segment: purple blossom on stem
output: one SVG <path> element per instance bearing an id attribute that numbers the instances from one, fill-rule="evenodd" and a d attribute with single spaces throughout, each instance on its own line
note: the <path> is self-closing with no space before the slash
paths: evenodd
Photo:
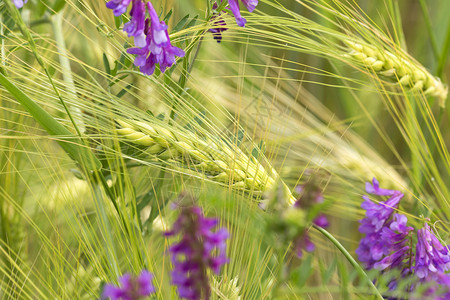
<path id="1" fill-rule="evenodd" d="M 439 300 L 450 299 L 450 274 L 445 273 L 450 270 L 450 255 L 448 246 L 443 246 L 430 229 L 429 225 L 425 224 L 424 228 L 417 231 L 418 240 L 416 246 L 414 273 L 419 279 L 418 284 L 413 288 L 417 288 L 420 283 L 426 283 L 431 284 L 421 297 L 426 297 L 426 299 L 432 299 Z"/>
<path id="2" fill-rule="evenodd" d="M 307 230 L 305 230 L 302 235 L 299 236 L 294 242 L 298 258 L 302 258 L 303 254 L 303 250 L 307 251 L 308 252 L 312 252 L 315 250 L 315 246 L 313 242 L 311 240 L 309 234 Z M 316 217 L 313 221 L 314 224 L 318 226 L 323 228 L 327 228 L 329 226 L 329 222 L 327 218 L 324 214 L 320 214 L 320 215 Z"/>
<path id="3" fill-rule="evenodd" d="M 394 194 L 398 194 L 401 192 L 394 190 L 382 189 L 379 187 L 379 183 L 377 179 L 375 178 L 373 178 L 372 183 L 366 182 L 366 192 L 372 194 L 379 196 L 393 196 Z"/>
<path id="4" fill-rule="evenodd" d="M 26 4 L 28 0 L 12 0 L 13 4 L 19 9 L 23 7 L 24 5 L 25 4 Z"/>
<path id="5" fill-rule="evenodd" d="M 298 185 L 296 188 L 296 192 L 300 194 L 299 198 L 297 200 L 294 204 L 294 208 L 300 208 L 307 209 L 312 206 L 323 203 L 323 195 L 320 189 L 313 186 L 308 185 L 304 184 L 305 185 Z M 295 249 L 299 258 L 303 257 L 303 250 L 310 252 L 315 251 L 315 245 L 311 240 L 308 231 L 304 230 L 294 241 Z M 313 222 L 314 224 L 323 228 L 327 228 L 329 226 L 329 222 L 327 218 L 324 214 L 320 214 L 314 218 Z"/>
<path id="6" fill-rule="evenodd" d="M 146 44 L 146 38 L 144 30 L 145 28 L 145 21 L 146 17 L 145 12 L 145 3 L 141 0 L 133 0 L 132 8 L 130 12 L 131 18 L 129 22 L 125 24 L 123 30 L 128 33 L 128 37 L 134 36 L 135 45 L 138 47 L 144 47 Z"/>
<path id="7" fill-rule="evenodd" d="M 425 224 L 425 227 L 417 231 L 418 239 L 416 247 L 415 272 L 416 276 L 425 281 L 435 281 L 440 278 L 442 281 L 441 275 L 450 269 L 450 256 L 448 247 L 442 245 L 435 235 L 431 232 L 428 224 Z"/>
<path id="8" fill-rule="evenodd" d="M 298 258 L 302 258 L 303 256 L 303 250 L 309 252 L 313 252 L 315 249 L 315 245 L 311 240 L 308 232 L 306 230 L 295 242 L 294 240 L 296 253 Z"/>
<path id="9" fill-rule="evenodd" d="M 241 16 L 239 4 L 238 0 L 228 0 L 229 5 L 230 9 L 235 17 L 237 24 L 242 27 L 245 27 L 246 21 L 247 23 L 246 19 Z M 258 0 L 241 0 L 242 2 L 246 7 L 249 12 L 253 12 L 258 3 Z"/>
<path id="10" fill-rule="evenodd" d="M 366 211 L 366 217 L 361 221 L 360 232 L 367 234 L 361 241 L 356 252 L 359 258 L 365 265 L 367 269 L 375 268 L 384 271 L 388 269 L 400 269 L 402 277 L 417 277 L 420 281 L 408 287 L 404 292 L 410 293 L 415 292 L 422 283 L 432 284 L 421 297 L 428 299 L 450 299 L 450 275 L 446 273 L 450 270 L 450 255 L 448 247 L 442 245 L 435 235 L 431 232 L 428 224 L 417 232 L 418 240 L 416 245 L 415 262 L 413 262 L 413 249 L 408 237 L 414 229 L 408 226 L 406 216 L 399 214 L 393 214 L 394 209 L 398 206 L 400 199 L 404 196 L 398 191 L 381 189 L 375 178 L 372 184 L 366 183 L 366 192 L 381 196 L 391 196 L 386 202 L 374 203 L 367 196 L 363 196 L 364 200 L 362 206 Z M 397 280 L 392 280 L 388 286 L 391 291 L 397 289 Z"/>
<path id="11" fill-rule="evenodd" d="M 383 259 L 384 260 L 375 266 L 380 269 L 385 269 L 392 266 L 392 264 L 400 264 L 399 259 L 404 258 L 409 248 L 406 248 L 404 240 L 409 232 L 412 228 L 406 226 L 407 219 L 404 215 L 394 214 L 395 221 L 393 221 L 392 215 L 395 209 L 404 195 L 400 191 L 381 189 L 377 180 L 374 177 L 373 184 L 366 183 L 366 192 L 380 196 L 391 196 L 387 201 L 376 203 L 370 200 L 368 196 L 363 196 L 364 201 L 361 206 L 366 212 L 366 217 L 360 221 L 359 231 L 367 235 L 361 241 L 356 252 L 360 261 L 363 262 L 366 268 L 370 269 L 374 268 L 376 263 Z M 383 238 L 383 236 L 395 236 L 396 239 Z"/>
<path id="12" fill-rule="evenodd" d="M 139 67 L 141 72 L 148 75 L 153 74 L 157 63 L 159 64 L 162 72 L 175 63 L 175 56 L 183 57 L 186 53 L 182 50 L 172 45 L 167 30 L 167 26 L 164 21 L 159 21 L 158 15 L 149 1 L 147 4 L 150 16 L 150 21 L 146 20 L 144 32 L 146 36 L 145 45 L 142 47 L 131 48 L 127 50 L 128 53 L 137 55 L 134 64 Z"/>
<path id="13" fill-rule="evenodd" d="M 112 9 L 115 16 L 119 16 L 123 14 L 127 11 L 128 5 L 130 4 L 131 0 L 110 0 L 106 5 L 107 8 Z"/>
<path id="14" fill-rule="evenodd" d="M 221 42 L 222 38 L 222 32 L 228 30 L 227 25 L 225 21 L 221 16 L 221 12 L 214 14 L 211 18 L 212 23 L 215 27 L 207 30 L 213 34 L 213 38 L 219 43 Z M 215 3 L 214 4 L 212 8 L 217 9 L 219 4 Z"/>
<path id="15" fill-rule="evenodd" d="M 181 235 L 181 240 L 173 245 L 168 249 L 172 256 L 172 261 L 174 268 L 171 274 L 173 284 L 177 285 L 178 294 L 181 298 L 190 299 L 209 299 L 210 292 L 210 288 L 206 270 L 210 269 L 217 274 L 219 272 L 222 265 L 228 262 L 226 255 L 226 240 L 229 236 L 228 232 L 225 228 L 221 228 L 214 232 L 210 231 L 218 225 L 218 219 L 204 217 L 201 208 L 194 206 L 182 207 L 178 218 L 170 231 L 164 234 L 167 236 Z"/>
<path id="16" fill-rule="evenodd" d="M 385 257 L 374 265 L 375 269 L 384 270 L 388 268 L 402 267 L 405 261 L 411 258 L 411 248 L 408 244 L 407 236 L 410 234 L 408 233 L 414 229 L 412 227 L 406 226 L 407 220 L 406 216 L 399 214 L 394 214 L 394 220 L 390 223 L 389 227 L 384 227 L 381 232 L 381 239 L 384 240 L 390 241 L 390 245 L 389 249 L 390 255 Z M 407 273 L 411 273 L 411 266 L 409 266 L 408 271 L 404 270 L 403 275 Z"/>
<path id="17" fill-rule="evenodd" d="M 381 202 L 377 203 L 371 201 L 367 196 L 363 196 L 364 201 L 361 206 L 366 212 L 366 217 L 361 221 L 360 232 L 363 233 L 368 233 L 379 232 L 384 227 L 389 224 L 388 220 L 389 220 L 395 208 L 397 208 L 399 203 L 403 196 L 403 194 L 399 193 L 393 196 L 385 202 Z"/>
<path id="18" fill-rule="evenodd" d="M 158 15 L 150 2 L 147 2 L 147 6 L 143 0 L 111 0 L 105 5 L 110 9 L 112 9 L 115 16 L 119 16 L 123 14 L 127 11 L 129 5 L 132 1 L 132 8 L 130 12 L 131 17 L 129 22 L 125 24 L 123 30 L 127 33 L 129 37 L 133 36 L 136 48 L 127 49 L 128 53 L 137 55 L 134 64 L 140 68 L 141 72 L 147 75 L 153 74 L 157 63 L 159 64 L 162 72 L 175 63 L 175 56 L 183 57 L 185 53 L 182 49 L 172 46 L 167 30 L 167 26 L 164 21 L 160 21 Z M 146 6 L 148 10 L 150 18 L 146 18 Z"/>
<path id="19" fill-rule="evenodd" d="M 155 292 L 155 289 L 152 282 L 153 274 L 147 270 L 143 270 L 137 277 L 135 277 L 128 273 L 125 274 L 118 279 L 120 286 L 116 286 L 112 284 L 106 284 L 103 290 L 102 299 L 106 299 L 117 300 L 121 299 L 124 300 L 138 300 L 143 299 L 148 296 Z"/>

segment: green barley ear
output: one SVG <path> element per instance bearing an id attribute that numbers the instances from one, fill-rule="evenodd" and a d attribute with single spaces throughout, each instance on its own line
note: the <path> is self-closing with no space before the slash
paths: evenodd
<path id="1" fill-rule="evenodd" d="M 350 48 L 349 55 L 372 70 L 377 74 L 393 82 L 397 82 L 406 88 L 416 91 L 420 91 L 427 95 L 439 97 L 440 106 L 445 107 L 445 100 L 448 95 L 448 87 L 441 82 L 440 78 L 432 76 L 424 67 L 419 64 L 412 63 L 400 56 L 389 51 L 380 49 L 362 42 L 344 41 L 346 45 Z"/>
<path id="2" fill-rule="evenodd" d="M 223 278 L 219 281 L 214 277 L 212 277 L 211 286 L 212 295 L 211 299 L 221 299 L 238 300 L 242 300 L 241 291 L 241 287 L 239 286 L 238 277 L 231 279 L 227 280 L 227 278 Z"/>
<path id="3" fill-rule="evenodd" d="M 198 177 L 225 185 L 229 185 L 235 189 L 252 193 L 258 196 L 275 188 L 280 179 L 278 173 L 270 166 L 264 167 L 255 157 L 246 155 L 242 150 L 219 139 L 213 140 L 207 137 L 201 137 L 192 132 L 173 128 L 168 124 L 163 125 L 131 120 L 116 119 L 118 126 L 116 133 L 127 141 L 144 149 L 143 153 L 150 159 L 175 165 L 178 169 Z M 282 183 L 282 189 L 292 205 L 296 201 L 286 184 Z"/>

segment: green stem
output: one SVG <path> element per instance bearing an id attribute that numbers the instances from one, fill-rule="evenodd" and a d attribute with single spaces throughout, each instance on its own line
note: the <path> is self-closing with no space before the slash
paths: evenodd
<path id="1" fill-rule="evenodd" d="M 401 46 L 402 49 L 407 50 L 407 46 L 405 40 L 404 34 L 403 33 L 402 24 L 399 6 L 398 5 L 398 0 L 389 0 L 388 2 L 388 6 L 389 12 L 391 15 L 393 19 L 394 34 L 396 41 L 397 44 Z"/>
<path id="2" fill-rule="evenodd" d="M 58 98 L 63 106 L 68 116 L 78 135 L 81 137 L 81 133 L 78 128 L 67 105 L 61 96 L 54 82 L 50 73 L 46 67 L 43 60 L 39 54 L 35 43 L 27 27 L 21 17 L 17 8 L 13 5 L 11 1 L 4 1 L 5 4 L 9 12 L 18 26 L 23 35 L 25 36 L 29 44 L 30 48 L 39 64 L 43 69 L 49 81 L 52 86 L 55 93 Z"/>
<path id="3" fill-rule="evenodd" d="M 185 58 L 183 60 L 183 69 L 178 84 L 178 95 L 182 95 L 194 63 L 200 50 L 202 43 L 204 35 L 206 32 L 206 30 L 200 30 L 195 36 L 195 37 L 188 47 Z M 175 99 L 171 109 L 170 115 L 170 119 L 174 121 L 176 107 L 179 102 Z M 191 53 L 194 48 L 193 47 L 198 41 L 198 45 L 196 51 L 193 57 L 191 62 L 189 64 L 189 58 Z M 212 17 L 212 13 L 211 12 L 207 18 L 206 25 L 210 21 Z"/>
<path id="4" fill-rule="evenodd" d="M 119 277 L 119 270 L 117 264 L 117 256 L 114 245 L 109 222 L 103 203 L 102 199 L 103 199 L 100 189 L 99 189 L 98 184 L 94 189 L 94 196 L 98 210 L 100 220 L 102 235 L 105 239 L 105 243 L 104 247 L 108 261 L 108 263 L 114 272 L 115 277 Z"/>
<path id="5" fill-rule="evenodd" d="M 5 42 L 5 38 L 3 38 L 1 40 L 1 64 L 0 68 L 4 69 L 3 68 L 5 65 L 6 67 L 6 59 Z M 0 35 L 3 37 L 4 35 L 4 30 L 3 17 L 4 16 L 0 15 Z"/>
<path id="6" fill-rule="evenodd" d="M 278 247 L 277 252 L 278 250 L 278 260 L 279 268 L 277 269 L 276 280 L 275 284 L 271 291 L 271 298 L 275 298 L 280 294 L 282 294 L 282 288 L 284 284 L 285 284 L 287 280 L 286 276 L 287 272 L 286 269 L 286 265 L 284 264 L 285 256 L 284 247 Z"/>
<path id="7" fill-rule="evenodd" d="M 42 19 L 35 20 L 30 22 L 30 27 L 33 27 L 38 26 L 44 24 L 50 24 L 51 22 L 50 20 L 46 18 L 42 18 Z"/>
<path id="8" fill-rule="evenodd" d="M 190 63 L 187 71 L 188 77 L 191 72 L 194 64 L 199 53 L 204 37 L 203 34 L 198 42 L 198 45 L 192 59 Z"/>
<path id="9" fill-rule="evenodd" d="M 417 188 L 422 186 L 422 182 L 424 178 L 421 168 L 421 165 L 419 157 L 416 152 L 414 147 L 409 147 L 410 151 L 411 159 L 412 171 L 413 177 L 418 184 L 413 186 L 414 194 L 419 196 L 420 192 Z M 411 109 L 406 111 L 407 116 L 406 120 L 410 120 L 410 122 L 407 122 L 408 131 L 409 130 L 413 140 L 418 140 L 418 133 L 415 126 L 413 124 L 415 119 L 417 123 L 421 123 L 418 118 L 421 116 L 417 114 L 417 104 L 414 100 L 410 101 Z"/>
<path id="10" fill-rule="evenodd" d="M 115 195 L 114 191 L 109 186 L 103 173 L 99 172 L 98 172 L 94 175 L 97 175 L 100 182 L 106 194 L 111 201 L 119 217 L 124 229 L 125 229 L 127 236 L 131 236 L 132 231 L 131 233 L 130 227 L 126 221 L 126 219 L 120 209 L 117 202 L 117 198 Z M 135 248 L 135 253 L 142 264 L 144 263 L 144 261 L 139 248 L 137 248 L 136 250 Z M 133 224 L 131 221 L 131 226 L 133 226 Z M 137 219 L 140 216 L 136 216 Z M 97 180 L 92 180 L 95 181 Z"/>
<path id="11" fill-rule="evenodd" d="M 369 284 L 373 291 L 375 296 L 379 299 L 382 300 L 384 299 L 372 281 L 363 269 L 356 261 L 340 242 L 333 237 L 329 232 L 322 228 L 316 225 L 312 226 L 322 234 L 335 245 L 338 249 L 347 259 L 350 263 L 357 271 L 362 277 L 366 279 L 368 284 Z"/>
<path id="12" fill-rule="evenodd" d="M 442 77 L 446 63 L 448 58 L 448 54 L 450 47 L 450 19 L 448 22 L 447 32 L 445 42 L 443 47 L 441 53 L 438 65 L 437 71 L 436 73 L 438 77 Z"/>
<path id="13" fill-rule="evenodd" d="M 0 83 L 33 117 L 50 135 L 58 137 L 58 142 L 60 145 L 72 159 L 78 162 L 84 171 L 91 171 L 98 170 L 102 167 L 100 161 L 92 154 L 90 150 L 83 145 L 81 139 L 73 134 L 65 127 L 61 124 L 35 102 L 13 84 L 0 72 Z"/>
<path id="14" fill-rule="evenodd" d="M 56 44 L 58 52 L 58 55 L 61 67 L 61 70 L 69 98 L 70 99 L 75 102 L 77 97 L 75 85 L 73 79 L 69 60 L 62 29 L 62 13 L 58 13 L 51 17 L 51 22 L 54 34 Z M 81 132 L 84 132 L 84 125 L 81 119 L 81 110 L 76 107 L 72 107 L 73 113 L 80 118 L 79 119 L 75 127 L 80 128 Z"/>
<path id="15" fill-rule="evenodd" d="M 0 240 L 3 241 L 0 245 L 2 247 L 4 247 L 4 245 L 8 245 L 7 246 L 5 250 L 9 253 L 11 248 L 9 245 L 8 233 L 9 231 L 9 218 L 7 218 L 6 213 L 5 213 L 7 209 L 4 197 L 0 196 L 1 200 L 0 201 L 0 225 L 1 235 Z M 10 262 L 8 258 L 4 256 L 3 255 L 1 256 L 5 258 L 3 262 L 5 266 L 5 269 L 10 272 L 12 271 L 12 267 Z"/>
<path id="16" fill-rule="evenodd" d="M 432 28 L 431 20 L 430 18 L 428 9 L 425 0 L 419 0 L 421 7 L 422 12 L 425 23 L 429 37 L 430 37 L 433 53 L 436 59 L 439 59 L 440 56 L 436 38 L 434 32 Z"/>

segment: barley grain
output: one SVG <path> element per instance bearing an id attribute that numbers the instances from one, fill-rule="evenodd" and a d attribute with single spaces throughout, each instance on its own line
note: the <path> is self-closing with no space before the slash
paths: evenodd
<path id="1" fill-rule="evenodd" d="M 349 46 L 351 50 L 348 54 L 372 69 L 378 74 L 395 82 L 397 82 L 406 88 L 416 91 L 420 91 L 427 95 L 439 97 L 441 107 L 444 106 L 448 93 L 448 87 L 441 82 L 440 78 L 432 76 L 424 67 L 419 64 L 413 63 L 387 50 L 380 50 L 373 46 L 361 43 L 346 41 L 345 43 Z"/>
<path id="2" fill-rule="evenodd" d="M 257 159 L 252 156 L 247 156 L 242 150 L 219 139 L 214 140 L 198 136 L 192 132 L 165 128 L 161 125 L 129 120 L 125 121 L 117 119 L 117 123 L 120 127 L 116 130 L 117 134 L 135 145 L 146 147 L 143 151 L 151 158 L 173 163 L 183 168 L 183 170 L 219 183 L 230 185 L 235 189 L 247 191 L 259 195 L 276 188 L 279 183 L 292 205 L 295 200 L 287 186 L 281 181 L 277 172 L 270 166 L 265 167 L 259 163 Z"/>

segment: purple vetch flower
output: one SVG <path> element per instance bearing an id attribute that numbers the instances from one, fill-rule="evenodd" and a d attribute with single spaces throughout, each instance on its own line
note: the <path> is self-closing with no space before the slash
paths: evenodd
<path id="1" fill-rule="evenodd" d="M 306 231 L 294 241 L 295 248 L 298 259 L 303 257 L 303 251 L 312 252 L 315 250 L 315 245 L 311 240 L 308 231 L 304 230 Z"/>
<path id="2" fill-rule="evenodd" d="M 24 5 L 25 4 L 26 4 L 28 0 L 12 0 L 13 4 L 19 9 L 23 7 Z"/>
<path id="3" fill-rule="evenodd" d="M 148 296 L 154 293 L 155 289 L 152 282 L 153 274 L 147 270 L 143 270 L 139 275 L 135 277 L 128 273 L 125 274 L 118 279 L 120 286 L 116 286 L 112 284 L 106 284 L 103 290 L 102 299 L 106 299 L 117 300 L 121 299 L 124 300 L 138 300 L 143 299 Z"/>
<path id="4" fill-rule="evenodd" d="M 308 251 L 306 252 L 311 252 L 315 250 L 315 246 L 313 242 L 311 240 L 308 232 L 305 228 L 305 230 L 294 242 L 295 248 L 298 258 L 302 258 L 303 254 L 303 250 Z M 327 218 L 324 214 L 320 214 L 320 215 L 316 217 L 313 221 L 314 224 L 318 226 L 323 228 L 327 228 L 329 226 L 329 222 Z"/>
<path id="5" fill-rule="evenodd" d="M 162 72 L 175 63 L 175 56 L 183 57 L 186 52 L 172 45 L 167 30 L 167 26 L 164 21 L 160 21 L 158 15 L 150 2 L 147 2 L 147 6 L 143 0 L 110 0 L 106 6 L 114 11 L 114 15 L 119 16 L 123 14 L 127 11 L 129 5 L 132 1 L 132 7 L 130 13 L 131 18 L 129 22 L 125 24 L 123 30 L 127 33 L 129 37 L 133 36 L 136 47 L 127 49 L 128 53 L 137 55 L 134 64 L 139 67 L 142 73 L 152 75 L 158 63 Z M 148 8 L 150 18 L 146 18 L 146 8 Z"/>
<path id="6" fill-rule="evenodd" d="M 367 269 L 377 268 L 383 270 L 394 265 L 400 265 L 405 258 L 409 250 L 405 240 L 408 234 L 413 228 L 406 226 L 407 219 L 404 215 L 396 214 L 392 217 L 395 208 L 397 208 L 400 201 L 404 196 L 400 191 L 381 189 L 377 180 L 374 177 L 372 185 L 366 182 L 366 192 L 380 196 L 391 196 L 387 201 L 376 203 L 370 200 L 368 196 L 363 196 L 364 201 L 361 206 L 366 211 L 365 218 L 360 221 L 359 231 L 367 235 L 360 241 L 356 253 L 360 261 L 363 262 Z"/>
<path id="7" fill-rule="evenodd" d="M 412 272 L 412 249 L 408 237 L 413 228 L 406 225 L 407 221 L 407 216 L 393 212 L 398 206 L 400 201 L 404 195 L 399 191 L 393 190 L 381 189 L 377 180 L 374 178 L 371 184 L 366 182 L 366 192 L 379 196 L 390 196 L 388 200 L 376 203 L 372 201 L 365 194 L 363 197 L 364 201 L 361 206 L 366 211 L 365 218 L 360 221 L 359 231 L 365 234 L 365 237 L 361 239 L 358 247 L 355 251 L 360 261 L 364 264 L 367 269 L 377 269 L 384 273 L 391 269 L 396 269 L 400 270 L 401 278 L 411 276 Z M 392 291 L 397 289 L 398 279 L 392 279 L 388 284 L 388 288 Z"/>
<path id="8" fill-rule="evenodd" d="M 361 220 L 360 233 L 366 233 L 379 232 L 382 228 L 387 225 L 390 218 L 395 208 L 397 208 L 399 203 L 403 196 L 403 194 L 399 193 L 394 195 L 385 202 L 381 202 L 377 203 L 371 201 L 368 197 L 364 195 L 363 198 L 365 201 L 360 205 L 366 212 L 366 218 Z"/>
<path id="9" fill-rule="evenodd" d="M 300 194 L 297 200 L 292 207 L 296 208 L 301 208 L 307 210 L 311 207 L 318 204 L 323 203 L 324 198 L 321 190 L 313 184 L 302 184 L 304 185 L 299 185 L 295 188 L 296 192 Z M 308 231 L 305 229 L 294 241 L 294 246 L 298 257 L 301 258 L 303 255 L 303 250 L 310 252 L 315 251 L 315 245 L 311 240 Z M 329 222 L 327 218 L 324 214 L 320 214 L 316 216 L 312 222 L 316 225 L 323 228 L 327 228 L 329 226 Z"/>
<path id="10" fill-rule="evenodd" d="M 437 238 L 431 231 L 429 225 L 425 223 L 425 227 L 417 231 L 418 239 L 416 247 L 415 271 L 415 275 L 421 279 L 427 281 L 435 281 L 439 278 L 443 279 L 441 275 L 450 270 L 450 254 L 447 246 L 443 246 Z"/>
<path id="11" fill-rule="evenodd" d="M 141 0 L 133 0 L 132 4 L 132 8 L 130 12 L 131 18 L 129 22 L 125 24 L 123 30 L 128 33 L 128 37 L 132 37 L 133 35 L 136 47 L 144 47 L 146 44 L 146 38 L 144 30 L 145 28 L 145 21 L 146 17 L 145 12 L 145 3 Z"/>
<path id="12" fill-rule="evenodd" d="M 425 224 L 424 228 L 417 231 L 418 240 L 416 246 L 414 273 L 419 279 L 419 282 L 415 288 L 422 283 L 432 284 L 421 297 L 426 297 L 426 299 L 432 299 L 439 300 L 450 299 L 450 274 L 446 273 L 450 270 L 450 254 L 448 246 L 443 246 L 430 229 L 429 225 Z"/>
<path id="13" fill-rule="evenodd" d="M 177 243 L 173 244 L 169 249 L 174 267 L 174 269 L 171 274 L 173 284 L 177 286 L 178 295 L 182 298 L 189 299 L 209 299 L 210 291 L 209 281 L 207 275 L 207 270 L 209 269 L 218 274 L 222 265 L 228 262 L 226 255 L 226 240 L 229 236 L 228 232 L 225 228 L 221 228 L 214 232 L 210 231 L 218 225 L 218 219 L 204 217 L 201 208 L 194 206 L 188 207 L 181 207 L 181 211 L 171 230 L 164 235 L 168 236 L 181 235 L 181 240 Z"/>
<path id="14" fill-rule="evenodd" d="M 402 274 L 405 275 L 412 272 L 411 266 L 412 262 L 411 260 L 412 256 L 411 249 L 408 239 L 409 232 L 413 230 L 413 227 L 406 226 L 407 220 L 406 216 L 399 214 L 394 214 L 394 220 L 390 223 L 389 227 L 384 227 L 381 232 L 380 237 L 382 239 L 390 242 L 388 249 L 387 249 L 391 254 L 374 264 L 374 268 L 381 270 L 384 270 L 388 268 L 402 268 Z"/>
<path id="15" fill-rule="evenodd" d="M 398 191 L 394 190 L 382 189 L 379 187 L 379 183 L 377 179 L 375 178 L 373 178 L 372 183 L 366 182 L 366 192 L 372 194 L 379 196 L 392 196 L 395 194 L 401 193 Z"/>
<path id="16" fill-rule="evenodd" d="M 424 299 L 441 300 L 446 300 L 450 299 L 450 274 L 441 273 L 437 275 L 437 280 L 427 288 L 425 292 L 423 292 L 420 296 L 420 298 L 416 297 L 411 297 L 411 300 L 420 300 Z M 425 280 L 424 282 L 430 283 Z"/>
<path id="17" fill-rule="evenodd" d="M 450 274 L 446 273 L 450 270 L 450 252 L 447 246 L 443 246 L 436 236 L 432 233 L 428 224 L 417 232 L 418 239 L 415 249 L 415 263 L 413 259 L 414 255 L 413 250 L 411 234 L 414 228 L 407 226 L 407 217 L 397 213 L 393 213 L 403 195 L 400 191 L 381 189 L 375 178 L 372 184 L 366 183 L 366 192 L 381 196 L 390 196 L 386 202 L 373 203 L 367 196 L 363 196 L 364 200 L 362 206 L 366 211 L 366 217 L 360 221 L 360 232 L 367 234 L 361 241 L 356 252 L 360 261 L 364 263 L 367 269 L 375 268 L 384 272 L 389 269 L 396 269 L 400 271 L 401 277 L 418 278 L 417 282 L 407 286 L 403 292 L 410 294 L 417 292 L 422 284 L 428 284 L 425 293 L 418 298 L 412 294 L 411 299 L 450 299 Z M 394 279 L 389 282 L 388 286 L 391 291 L 397 289 L 398 280 Z"/>
<path id="18" fill-rule="evenodd" d="M 167 26 L 164 21 L 159 21 L 158 15 L 149 1 L 147 5 L 150 17 L 150 23 L 147 18 L 145 23 L 144 34 L 146 35 L 145 46 L 127 49 L 128 53 L 137 55 L 134 64 L 139 67 L 141 72 L 148 75 L 152 75 L 158 63 L 162 72 L 175 63 L 175 56 L 183 57 L 185 53 L 183 50 L 172 45 L 167 30 Z"/>
<path id="19" fill-rule="evenodd" d="M 317 204 L 323 203 L 324 198 L 323 197 L 322 191 L 317 187 L 312 184 L 302 184 L 304 185 L 300 185 L 296 186 L 295 191 L 300 195 L 297 200 L 294 204 L 294 207 L 296 207 L 308 209 L 308 208 Z"/>
<path id="20" fill-rule="evenodd" d="M 219 43 L 221 42 L 222 38 L 222 32 L 228 30 L 227 25 L 225 21 L 221 16 L 221 12 L 218 13 L 213 15 L 211 19 L 212 23 L 215 27 L 207 30 L 213 34 L 213 38 Z M 218 6 L 217 1 L 212 8 L 217 10 Z"/>
<path id="21" fill-rule="evenodd" d="M 107 8 L 112 9 L 115 16 L 119 16 L 125 13 L 131 1 L 132 0 L 110 0 L 106 5 Z"/>
<path id="22" fill-rule="evenodd" d="M 242 27 L 245 27 L 246 21 L 247 23 L 246 19 L 241 16 L 239 4 L 238 0 L 228 0 L 229 5 L 230 9 L 235 17 L 237 24 Z M 241 0 L 242 2 L 246 7 L 249 12 L 253 12 L 258 3 L 258 0 Z"/>
<path id="23" fill-rule="evenodd" d="M 323 228 L 327 228 L 329 226 L 329 222 L 327 218 L 324 214 L 320 214 L 320 215 L 316 217 L 313 221 L 314 224 L 318 226 Z"/>

